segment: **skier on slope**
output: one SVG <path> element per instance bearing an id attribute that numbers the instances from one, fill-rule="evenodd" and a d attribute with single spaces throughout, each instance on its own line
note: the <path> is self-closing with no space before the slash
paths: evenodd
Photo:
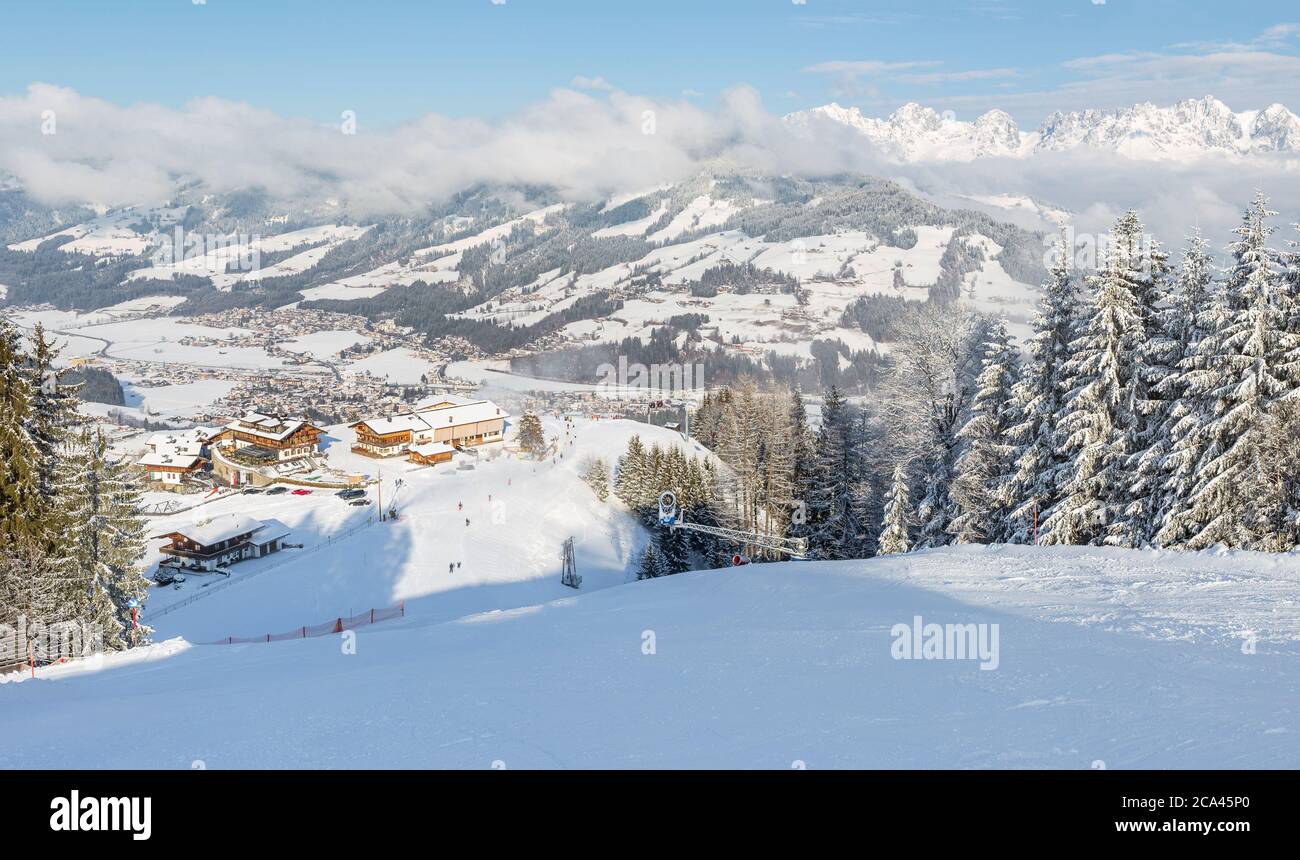
<path id="1" fill-rule="evenodd" d="M 450 574 L 454 573 L 455 567 L 455 563 L 453 563 L 455 562 L 449 563 L 449 574 Z"/>

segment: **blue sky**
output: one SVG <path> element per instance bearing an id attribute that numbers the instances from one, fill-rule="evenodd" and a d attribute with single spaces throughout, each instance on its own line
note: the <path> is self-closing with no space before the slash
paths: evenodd
<path id="1" fill-rule="evenodd" d="M 98 0 L 14 0 L 0 10 L 6 48 L 0 55 L 0 94 L 17 95 L 34 82 L 51 83 L 120 104 L 155 102 L 174 107 L 206 95 L 245 102 L 289 116 L 333 121 L 346 108 L 377 125 L 394 124 L 426 114 L 498 117 L 544 99 L 552 89 L 584 83 L 656 98 L 685 98 L 707 109 L 725 88 L 744 83 L 758 90 L 768 111 L 779 113 L 836 100 L 880 115 L 911 99 L 967 117 L 1002 106 L 1024 125 L 1036 124 L 1052 108 L 1117 107 L 1144 98 L 1162 102 L 1214 92 L 1238 110 L 1283 101 L 1300 110 L 1297 10 L 1293 3 L 1148 0 L 886 0 L 866 3 L 849 0 L 505 0 L 205 0 L 138 0 L 111 3 Z"/>

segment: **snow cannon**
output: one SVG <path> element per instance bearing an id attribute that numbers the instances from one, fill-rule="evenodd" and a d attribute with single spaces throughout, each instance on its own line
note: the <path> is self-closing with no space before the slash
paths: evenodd
<path id="1" fill-rule="evenodd" d="M 659 498 L 659 521 L 661 525 L 667 526 L 671 526 L 676 523 L 678 516 L 678 509 L 676 495 L 670 491 L 665 491 Z"/>

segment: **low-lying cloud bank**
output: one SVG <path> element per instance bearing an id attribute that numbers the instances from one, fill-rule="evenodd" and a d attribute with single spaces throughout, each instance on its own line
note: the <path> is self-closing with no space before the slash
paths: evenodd
<path id="1" fill-rule="evenodd" d="M 968 163 L 899 165 L 886 160 L 863 138 L 848 128 L 819 128 L 810 139 L 767 111 L 755 89 L 742 86 L 726 91 L 711 111 L 681 100 L 648 99 L 614 89 L 557 89 L 545 100 L 502 120 L 454 119 L 433 115 L 393 128 L 369 128 L 363 113 L 331 125 L 289 118 L 246 104 L 208 97 L 178 109 L 144 103 L 124 107 L 49 84 L 32 84 L 24 95 L 0 97 L 0 170 L 45 204 L 119 206 L 168 200 L 183 182 L 217 193 L 255 187 L 286 200 L 339 198 L 356 217 L 414 212 L 479 182 L 550 187 L 567 199 L 586 200 L 684 178 L 705 169 L 816 176 L 846 171 L 888 176 L 950 204 L 958 196 L 1024 195 L 1074 212 L 1077 230 L 1102 231 L 1126 208 L 1137 207 L 1160 239 L 1176 245 L 1194 224 L 1224 241 L 1256 186 L 1265 189 L 1288 221 L 1300 217 L 1300 159 L 1263 154 L 1242 160 L 1204 158 L 1188 164 L 1131 161 L 1113 154 L 1081 150 L 1042 154 L 1029 159 L 987 159 Z"/>

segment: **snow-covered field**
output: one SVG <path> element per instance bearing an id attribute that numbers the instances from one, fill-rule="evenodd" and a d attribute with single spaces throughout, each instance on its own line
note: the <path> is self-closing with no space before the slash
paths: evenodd
<path id="1" fill-rule="evenodd" d="M 292 551 L 234 567 L 238 581 L 166 614 L 160 608 L 201 591 L 202 576 L 150 600 L 158 645 L 91 665 L 41 669 L 36 680 L 0 685 L 0 731 L 23 741 L 0 747 L 0 766 L 173 768 L 302 767 L 608 768 L 623 767 L 840 767 L 1187 768 L 1300 767 L 1300 557 L 1239 553 L 1184 554 L 1085 548 L 951 548 L 870 561 L 763 564 L 636 583 L 628 571 L 646 536 L 617 504 L 600 504 L 577 476 L 584 456 L 615 458 L 633 432 L 661 444 L 685 444 L 674 433 L 625 421 L 577 422 L 570 440 L 558 419 L 548 419 L 547 433 L 561 436 L 564 460 L 536 464 L 501 453 L 466 470 L 383 464 L 386 495 L 402 479 L 399 521 L 370 525 L 318 552 Z M 363 523 L 375 508 L 351 508 L 327 493 L 306 496 L 239 496 L 152 523 L 156 535 L 197 516 L 233 511 L 283 520 L 305 544 Z M 997 633 L 991 659 L 895 660 L 896 625 L 910 625 L 972 624 Z M 338 636 L 252 645 L 203 645 L 217 638 L 277 633 L 405 600 L 406 617 L 356 630 L 354 654 Z M 559 585 L 560 542 L 576 538 L 581 592 Z M 380 465 L 347 453 L 347 439 L 333 432 L 329 458 L 339 466 Z M 146 743 L 120 743 L 143 726 L 151 727 Z"/>
<path id="2" fill-rule="evenodd" d="M 448 620 L 432 603 L 409 605 L 407 618 L 358 630 L 355 654 L 345 654 L 338 637 L 242 646 L 187 646 L 178 640 L 107 662 L 102 670 L 4 686 L 0 727 L 24 742 L 4 745 L 0 766 L 156 768 L 318 767 L 593 768 L 645 767 L 832 768 L 836 767 L 1089 768 L 1297 767 L 1300 763 L 1300 644 L 1297 640 L 1297 561 L 1252 556 L 1175 558 L 1128 551 L 1004 549 L 944 550 L 874 561 L 778 564 L 689 574 L 582 593 Z M 892 628 L 918 616 L 928 623 L 998 625 L 997 669 L 985 672 L 975 660 L 894 660 Z M 147 743 L 123 745 L 119 738 L 143 725 L 153 726 Z M 1247 628 L 1258 634 L 1252 654 L 1235 635 Z"/>

